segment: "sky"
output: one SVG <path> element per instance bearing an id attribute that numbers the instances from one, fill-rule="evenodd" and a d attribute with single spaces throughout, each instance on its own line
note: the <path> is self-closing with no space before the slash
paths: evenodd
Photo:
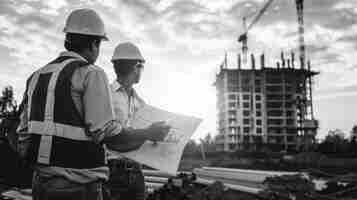
<path id="1" fill-rule="evenodd" d="M 27 77 L 35 70 L 41 67 L 53 59 L 63 50 L 63 29 L 66 17 L 75 8 L 94 8 L 103 19 L 110 41 L 102 43 L 100 55 L 96 64 L 104 69 L 111 82 L 115 77 L 110 59 L 116 45 L 122 42 L 133 42 L 139 47 L 146 60 L 144 72 L 141 82 L 134 87 L 147 103 L 171 111 L 202 118 L 203 122 L 193 136 L 195 140 L 209 133 L 216 135 L 216 96 L 213 84 L 220 65 L 227 51 L 229 66 L 233 68 L 236 64 L 236 54 L 240 52 L 241 45 L 236 40 L 243 31 L 242 18 L 247 17 L 248 24 L 266 0 L 5 0 L 0 2 L 0 88 L 10 85 L 14 88 L 17 100 L 21 101 Z M 357 125 L 357 118 L 355 114 L 357 109 L 357 27 L 357 0 L 305 0 L 305 38 L 308 57 L 312 64 L 312 69 L 321 72 L 313 81 L 313 98 L 315 114 L 320 123 L 318 138 L 323 138 L 329 130 L 338 128 L 347 133 L 351 131 L 353 125 Z M 297 51 L 297 30 L 298 26 L 294 0 L 275 0 L 257 24 L 250 30 L 248 44 L 250 53 L 258 54 L 265 53 L 268 66 L 274 66 L 281 52 Z"/>

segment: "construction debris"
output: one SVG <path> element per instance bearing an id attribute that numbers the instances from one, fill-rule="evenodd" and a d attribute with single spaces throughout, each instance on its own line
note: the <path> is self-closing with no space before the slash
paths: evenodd
<path id="1" fill-rule="evenodd" d="M 299 174 L 297 175 L 285 175 L 273 177 L 269 177 L 262 183 L 265 185 L 266 189 L 262 191 L 259 195 L 265 199 L 276 199 L 297 200 L 301 200 L 310 199 L 315 192 L 315 188 L 313 182 L 307 177 L 303 176 Z"/>
<path id="2" fill-rule="evenodd" d="M 148 195 L 147 200 L 255 200 L 259 199 L 255 196 L 247 193 L 231 190 L 225 186 L 222 182 L 216 181 L 211 184 L 207 185 L 197 182 L 196 175 L 193 173 L 180 173 L 177 177 L 169 178 L 167 183 L 162 187 L 156 190 Z"/>

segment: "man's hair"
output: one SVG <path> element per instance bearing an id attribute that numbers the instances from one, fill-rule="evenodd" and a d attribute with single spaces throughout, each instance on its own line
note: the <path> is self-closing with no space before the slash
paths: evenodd
<path id="1" fill-rule="evenodd" d="M 69 51 L 80 52 L 86 49 L 92 48 L 91 47 L 91 43 L 92 45 L 93 41 L 98 48 L 101 40 L 101 38 L 100 36 L 96 36 L 79 34 L 71 33 L 67 33 L 66 36 L 64 44 L 64 47 Z"/>
<path id="2" fill-rule="evenodd" d="M 126 76 L 131 73 L 134 69 L 134 67 L 133 66 L 139 62 L 139 60 L 127 59 L 121 59 L 113 61 L 115 73 L 118 75 L 116 76 Z"/>

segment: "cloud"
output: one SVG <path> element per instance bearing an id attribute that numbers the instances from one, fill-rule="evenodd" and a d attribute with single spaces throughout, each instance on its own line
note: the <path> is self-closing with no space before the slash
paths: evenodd
<path id="1" fill-rule="evenodd" d="M 340 36 L 339 41 L 350 42 L 357 42 L 357 35 L 348 35 L 346 36 L 341 37 Z"/>
<path id="2" fill-rule="evenodd" d="M 192 1 L 186 0 L 182 0 L 184 1 L 176 1 L 165 9 L 162 13 L 167 15 L 168 14 L 177 19 L 177 20 L 181 18 L 181 17 L 186 18 L 195 14 L 203 12 L 209 12 L 209 10 L 203 6 L 198 3 Z"/>
<path id="3" fill-rule="evenodd" d="M 2 16 L 14 16 L 18 15 L 14 8 L 13 9 L 14 3 L 11 1 L 0 1 L 0 12 Z"/>
<path id="4" fill-rule="evenodd" d="M 53 22 L 52 21 L 47 19 L 42 16 L 35 14 L 27 14 L 29 15 L 25 15 L 22 17 L 17 19 L 17 24 L 21 26 L 29 24 L 35 24 L 39 26 L 39 27 L 43 27 L 50 28 L 53 26 Z"/>
<path id="5" fill-rule="evenodd" d="M 145 22 L 157 20 L 159 16 L 157 11 L 154 9 L 153 9 L 152 5 L 148 4 L 148 2 L 144 2 L 139 0 L 123 0 L 122 3 L 122 4 L 126 4 L 131 10 L 135 14 L 139 21 Z M 121 4 L 120 6 L 122 6 Z"/>
<path id="6" fill-rule="evenodd" d="M 339 42 L 351 43 L 353 44 L 355 49 L 357 50 L 357 34 L 352 34 L 354 35 L 347 35 L 343 36 L 338 39 Z"/>
<path id="7" fill-rule="evenodd" d="M 157 45 L 159 47 L 166 47 L 168 43 L 169 39 L 169 38 L 168 34 L 164 31 L 162 27 L 158 25 L 154 25 L 150 27 L 146 27 L 143 31 L 145 35 L 146 35 L 149 40 L 147 41 L 149 42 L 153 45 Z"/>
<path id="8" fill-rule="evenodd" d="M 60 9 L 68 5 L 66 0 L 45 0 L 47 1 L 42 1 L 44 5 L 44 7 L 40 9 L 40 13 L 41 12 L 45 14 L 54 16 L 58 15 Z"/>
<path id="9" fill-rule="evenodd" d="M 55 22 L 55 18 L 41 12 L 41 8 L 47 8 L 48 6 L 42 2 L 36 1 L 1 1 L 0 4 L 0 48 L 7 49 L 8 55 L 0 60 L 0 64 L 3 66 L 1 72 L 3 80 L 7 80 L 8 83 L 1 82 L 0 86 L 9 85 L 13 85 L 18 98 L 21 98 L 24 87 L 24 81 L 33 71 L 35 69 L 45 64 L 57 54 L 58 48 L 61 44 L 57 29 Z"/>
<path id="10" fill-rule="evenodd" d="M 324 88 L 326 89 L 317 90 L 316 92 L 317 92 L 322 95 L 325 94 L 329 94 L 346 93 L 350 93 L 348 92 L 356 93 L 357 91 L 357 84 L 355 85 L 345 86 L 341 87 L 337 87 L 329 89 Z"/>

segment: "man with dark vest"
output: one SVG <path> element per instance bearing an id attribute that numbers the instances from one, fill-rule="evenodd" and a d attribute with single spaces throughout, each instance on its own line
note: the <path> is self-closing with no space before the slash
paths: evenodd
<path id="1" fill-rule="evenodd" d="M 28 80 L 22 106 L 21 120 L 18 128 L 20 148 L 22 148 L 24 158 L 34 166 L 33 189 L 33 200 L 48 200 L 55 199 L 98 200 L 102 199 L 102 182 L 108 179 L 109 170 L 107 166 L 104 147 L 104 143 L 109 147 L 130 141 L 137 141 L 141 142 L 146 140 L 159 141 L 163 139 L 169 130 L 168 126 L 155 124 L 145 129 L 133 130 L 126 130 L 115 118 L 107 76 L 103 70 L 94 64 L 98 57 L 101 41 L 107 40 L 103 21 L 96 12 L 90 9 L 79 9 L 72 12 L 67 19 L 64 30 L 66 36 L 64 45 L 67 51 L 63 52 L 55 59 L 32 74 Z"/>

